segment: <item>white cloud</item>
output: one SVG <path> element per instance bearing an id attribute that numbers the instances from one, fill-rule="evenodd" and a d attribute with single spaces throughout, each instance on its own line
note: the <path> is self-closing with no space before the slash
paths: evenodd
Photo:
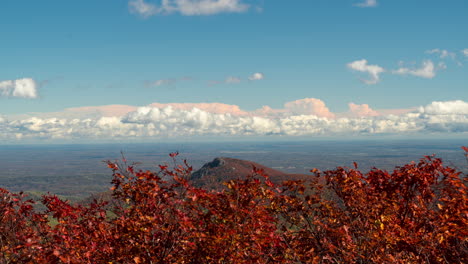
<path id="1" fill-rule="evenodd" d="M 385 72 L 385 69 L 377 65 L 368 65 L 368 61 L 364 59 L 360 60 L 358 60 L 347 64 L 347 67 L 350 69 L 361 72 L 368 73 L 370 77 L 370 79 L 362 79 L 363 82 L 370 85 L 378 83 L 380 80 L 379 74 Z"/>
<path id="2" fill-rule="evenodd" d="M 149 107 L 160 108 L 160 109 L 170 107 L 176 110 L 184 110 L 189 111 L 195 108 L 211 113 L 218 114 L 227 114 L 240 116 L 244 116 L 248 115 L 248 113 L 240 109 L 240 107 L 236 105 L 232 105 L 220 103 L 169 103 L 165 104 L 157 103 L 153 103 L 149 105 Z"/>
<path id="3" fill-rule="evenodd" d="M 309 114 L 296 114 L 292 113 L 279 117 L 266 117 L 251 115 L 233 115 L 229 113 L 214 113 L 197 108 L 185 109 L 178 109 L 172 106 L 156 107 L 141 107 L 121 117 L 108 117 L 77 119 L 53 118 L 31 118 L 9 121 L 5 119 L 0 119 L 0 139 L 12 141 L 33 139 L 64 140 L 76 139 L 83 140 L 117 140 L 146 139 L 195 136 L 221 137 L 226 136 L 269 136 L 273 135 L 290 136 L 317 136 L 322 135 L 331 136 L 381 134 L 395 134 L 468 133 L 468 103 L 461 101 L 450 101 L 446 102 L 434 102 L 413 112 L 400 115 L 376 116 L 371 112 L 370 116 L 360 117 L 327 118 Z M 368 107 L 359 107 L 364 110 Z"/>
<path id="4" fill-rule="evenodd" d="M 443 49 L 436 48 L 425 52 L 427 54 L 435 54 L 437 57 L 435 62 L 428 59 L 422 61 L 421 67 L 416 67 L 414 62 L 410 63 L 411 66 L 406 66 L 405 62 L 400 60 L 398 63 L 399 68 L 395 70 L 389 71 L 391 74 L 404 75 L 410 75 L 423 78 L 431 79 L 435 77 L 438 71 L 447 69 L 448 68 L 447 64 L 451 61 L 455 62 L 460 67 L 464 65 L 457 59 L 457 54 Z M 347 64 L 347 68 L 357 71 L 369 74 L 370 78 L 360 80 L 367 84 L 375 84 L 379 82 L 381 73 L 387 72 L 385 69 L 377 65 L 368 65 L 368 61 L 366 59 L 362 59 Z M 468 49 L 466 49 L 461 51 L 468 57 Z"/>
<path id="5" fill-rule="evenodd" d="M 250 112 L 250 115 L 264 117 L 273 118 L 277 118 L 290 116 L 295 115 L 313 115 L 318 117 L 331 118 L 335 118 L 335 114 L 331 112 L 322 100 L 314 98 L 306 98 L 284 103 L 284 108 L 278 109 L 274 109 L 268 106 L 264 106 L 260 109 Z"/>
<path id="6" fill-rule="evenodd" d="M 460 100 L 456 100 L 452 101 L 436 101 L 426 106 L 422 107 L 419 108 L 419 112 L 422 113 L 430 115 L 453 115 L 451 114 L 460 115 L 468 115 L 468 103 Z"/>
<path id="7" fill-rule="evenodd" d="M 434 64 L 431 60 L 425 60 L 420 68 L 412 69 L 404 67 L 402 67 L 392 72 L 395 74 L 404 75 L 411 75 L 423 78 L 427 78 L 430 79 L 435 77 L 436 75 L 436 68 Z"/>
<path id="8" fill-rule="evenodd" d="M 222 13 L 238 13 L 245 12 L 251 7 L 248 5 L 243 3 L 242 0 L 161 0 L 159 4 L 155 4 L 141 0 L 129 0 L 129 6 L 130 12 L 140 15 L 144 18 L 159 14 L 167 14 L 178 13 L 189 16 L 198 15 L 212 15 Z"/>
<path id="9" fill-rule="evenodd" d="M 32 98 L 37 98 L 37 83 L 33 79 L 29 78 L 24 78 L 22 79 L 12 80 L 0 81 L 0 93 L 2 96 L 9 97 Z"/>
<path id="10" fill-rule="evenodd" d="M 220 13 L 244 12 L 249 9 L 249 5 L 241 3 L 241 0 L 174 0 L 174 6 L 176 10 L 185 15 L 210 15 Z"/>
<path id="11" fill-rule="evenodd" d="M 355 5 L 355 6 L 362 7 L 376 7 L 378 5 L 377 0 L 364 0 L 363 2 L 356 4 Z"/>
<path id="12" fill-rule="evenodd" d="M 334 118 L 335 116 L 326 106 L 322 100 L 314 98 L 304 98 L 306 99 L 295 100 L 297 101 L 288 102 L 284 105 L 286 110 L 293 115 L 314 115 L 320 117 L 330 118 Z"/>
<path id="13" fill-rule="evenodd" d="M 259 111 L 247 112 L 240 110 L 238 106 L 215 103 L 197 104 L 154 104 L 150 106 L 128 109 L 124 106 L 109 106 L 102 109 L 121 109 L 123 116 L 100 116 L 79 118 L 33 117 L 11 120 L 6 117 L 0 117 L 0 141 L 5 142 L 24 142 L 24 140 L 78 140 L 82 141 L 103 140 L 149 140 L 161 138 L 196 137 L 213 137 L 234 136 L 238 137 L 259 136 L 267 137 L 272 135 L 287 136 L 344 136 L 378 134 L 401 134 L 414 135 L 440 133 L 462 133 L 468 135 L 468 102 L 460 101 L 433 102 L 408 113 L 382 115 L 365 104 L 359 105 L 350 103 L 349 107 L 353 115 L 340 117 L 330 112 L 321 99 L 307 98 L 284 104 L 286 108 L 274 110 L 268 107 L 261 108 L 266 112 Z M 275 111 L 282 113 L 279 115 L 270 114 Z"/>
<path id="14" fill-rule="evenodd" d="M 14 87 L 14 82 L 10 80 L 5 80 L 7 81 L 0 81 L 0 87 L 1 95 L 4 96 L 10 96 L 12 91 Z"/>
<path id="15" fill-rule="evenodd" d="M 463 51 L 462 49 L 462 54 L 466 57 L 468 57 L 468 49 L 464 49 Z"/>
<path id="16" fill-rule="evenodd" d="M 145 2 L 145 0 L 130 0 L 128 4 L 129 5 L 129 9 L 131 13 L 137 14 L 143 17 L 149 17 L 162 12 L 163 10 L 159 8 L 155 5 L 150 3 Z"/>
<path id="17" fill-rule="evenodd" d="M 241 82 L 241 79 L 238 77 L 236 77 L 230 76 L 226 78 L 225 83 L 230 84 L 236 84 Z"/>
<path id="18" fill-rule="evenodd" d="M 248 78 L 250 81 L 263 80 L 265 77 L 263 73 L 258 72 L 256 73 L 255 73 L 248 77 Z"/>

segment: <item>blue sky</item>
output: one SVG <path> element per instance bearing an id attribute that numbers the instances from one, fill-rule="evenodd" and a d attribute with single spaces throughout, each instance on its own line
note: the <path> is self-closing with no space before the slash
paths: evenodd
<path id="1" fill-rule="evenodd" d="M 37 113 L 57 113 L 57 118 L 67 118 L 66 109 L 90 106 L 125 105 L 138 107 L 158 103 L 219 103 L 237 106 L 251 116 L 253 111 L 265 106 L 278 110 L 284 116 L 288 111 L 293 115 L 306 114 L 330 118 L 318 107 L 327 107 L 333 118 L 350 118 L 351 114 L 362 116 L 381 116 L 391 110 L 412 109 L 429 106 L 434 102 L 444 102 L 459 110 L 454 111 L 466 119 L 465 105 L 459 105 L 468 101 L 468 3 L 464 0 L 441 1 L 437 0 L 293 0 L 169 0 L 164 3 L 154 0 L 91 0 L 73 1 L 51 0 L 13 0 L 0 3 L 0 116 L 9 123 L 3 129 L 11 129 L 11 122 L 33 117 L 49 118 L 54 115 Z M 350 103 L 367 107 L 375 114 L 350 113 Z M 286 107 L 287 102 L 306 103 L 301 111 Z M 311 98 L 319 100 L 326 105 L 317 105 L 317 101 L 296 101 Z M 210 114 L 222 113 L 204 109 Z M 458 100 L 457 107 L 449 104 Z"/>

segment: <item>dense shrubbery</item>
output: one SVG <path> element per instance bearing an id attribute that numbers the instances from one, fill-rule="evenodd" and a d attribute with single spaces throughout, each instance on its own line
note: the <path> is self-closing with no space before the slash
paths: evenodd
<path id="1" fill-rule="evenodd" d="M 136 170 L 131 164 L 109 162 L 108 166 L 113 170 L 113 198 L 109 203 L 94 202 L 86 206 L 72 205 L 54 196 L 44 196 L 42 202 L 48 209 L 41 213 L 33 211 L 33 202 L 23 196 L 0 189 L 0 263 L 468 263 L 467 225 L 468 221 L 466 178 L 459 172 L 442 164 L 441 160 L 428 156 L 419 162 L 399 167 L 392 173 L 376 169 L 364 174 L 356 168 L 338 168 L 332 171 L 320 172 L 314 169 L 310 181 L 291 181 L 276 185 L 260 170 L 254 169 L 252 175 L 225 183 L 227 188 L 222 191 L 211 191 L 193 187 L 188 180 L 192 170 L 187 164 L 171 167 L 162 165 L 157 172 Z"/>

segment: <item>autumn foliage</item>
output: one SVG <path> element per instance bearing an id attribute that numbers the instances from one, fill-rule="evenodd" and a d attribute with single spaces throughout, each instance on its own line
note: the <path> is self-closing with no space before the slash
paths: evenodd
<path id="1" fill-rule="evenodd" d="M 322 172 L 314 169 L 309 181 L 288 181 L 281 184 L 274 184 L 263 171 L 253 168 L 253 173 L 242 179 L 227 181 L 222 192 L 194 187 L 190 181 L 191 167 L 187 165 L 160 165 L 157 171 L 142 171 L 125 162 L 107 162 L 113 173 L 112 201 L 106 202 L 94 202 L 85 206 L 71 204 L 52 195 L 44 196 L 42 202 L 48 209 L 43 212 L 35 212 L 32 201 L 21 194 L 14 194 L 0 188 L 0 263 L 468 263 L 468 233 L 467 178 L 461 172 L 443 165 L 441 159 L 426 157 L 420 161 L 399 167 L 392 172 L 374 169 L 364 174 L 356 168 L 343 168 Z M 177 153 L 170 155 L 175 161 Z"/>

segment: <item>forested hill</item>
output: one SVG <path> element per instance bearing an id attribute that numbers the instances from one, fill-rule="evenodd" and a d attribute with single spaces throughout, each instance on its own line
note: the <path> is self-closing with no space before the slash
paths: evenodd
<path id="1" fill-rule="evenodd" d="M 224 157 L 217 157 L 212 161 L 205 164 L 198 170 L 193 173 L 190 178 L 195 186 L 203 187 L 209 189 L 218 189 L 222 187 L 222 183 L 231 180 L 244 178 L 248 175 L 252 175 L 254 168 L 263 170 L 270 178 L 273 182 L 280 183 L 287 180 L 305 179 L 311 176 L 304 174 L 291 174 L 287 173 L 267 167 L 258 163 L 246 160 Z"/>

